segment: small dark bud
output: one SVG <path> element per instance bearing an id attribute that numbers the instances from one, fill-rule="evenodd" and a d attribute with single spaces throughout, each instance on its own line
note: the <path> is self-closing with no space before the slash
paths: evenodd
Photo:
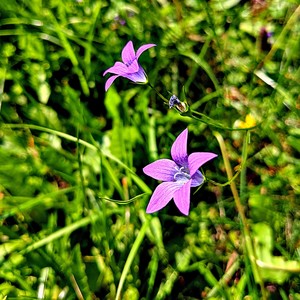
<path id="1" fill-rule="evenodd" d="M 186 104 L 185 103 L 180 101 L 176 95 L 172 95 L 169 101 L 169 108 L 173 108 L 174 106 L 181 112 L 186 112 L 187 110 Z"/>

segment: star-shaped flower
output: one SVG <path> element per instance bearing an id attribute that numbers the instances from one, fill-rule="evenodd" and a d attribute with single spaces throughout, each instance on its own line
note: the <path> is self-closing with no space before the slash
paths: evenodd
<path id="1" fill-rule="evenodd" d="M 164 181 L 158 185 L 153 194 L 146 210 L 147 213 L 153 213 L 165 207 L 170 201 L 173 198 L 176 205 L 183 215 L 189 215 L 190 199 L 190 188 L 199 186 L 204 182 L 204 178 L 201 172 L 198 170 L 203 164 L 217 156 L 216 154 L 208 152 L 196 152 L 189 155 L 187 153 L 187 145 L 188 129 L 185 129 L 176 139 L 171 148 L 171 156 L 173 160 L 167 159 L 160 159 L 150 164 L 143 168 L 145 174 L 157 180 Z"/>
<path id="2" fill-rule="evenodd" d="M 122 62 L 117 62 L 111 67 L 104 72 L 103 75 L 104 77 L 108 73 L 117 74 L 110 77 L 106 82 L 105 87 L 106 92 L 118 76 L 124 77 L 136 83 L 147 83 L 147 77 L 145 72 L 143 68 L 138 64 L 138 59 L 143 52 L 148 49 L 157 45 L 153 44 L 146 44 L 142 46 L 135 52 L 132 41 L 129 41 L 125 46 L 122 51 Z"/>

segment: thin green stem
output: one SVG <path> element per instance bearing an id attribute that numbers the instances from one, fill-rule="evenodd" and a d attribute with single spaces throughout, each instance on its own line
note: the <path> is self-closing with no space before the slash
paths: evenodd
<path id="1" fill-rule="evenodd" d="M 243 233 L 244 234 L 246 250 L 251 264 L 253 274 L 256 281 L 260 286 L 262 295 L 262 299 L 267 299 L 266 292 L 264 287 L 264 283 L 260 274 L 260 272 L 256 262 L 256 258 L 251 238 L 249 226 L 247 219 L 245 215 L 245 211 L 244 207 L 241 202 L 240 198 L 235 181 L 231 181 L 230 186 L 234 199 L 236 207 L 240 217 L 242 223 Z M 229 182 L 232 178 L 233 174 L 230 163 L 228 157 L 229 157 L 226 148 L 223 138 L 220 133 L 214 132 L 215 137 L 216 137 L 221 149 L 223 159 L 227 175 Z M 247 146 L 244 146 L 242 156 L 243 159 L 247 159 Z M 247 132 L 244 142 L 247 143 L 249 136 L 248 137 L 249 132 Z M 244 177 L 246 167 L 244 167 L 242 172 Z"/>
<path id="2" fill-rule="evenodd" d="M 88 225 L 93 222 L 97 221 L 99 217 L 100 216 L 96 214 L 92 214 L 88 216 L 60 229 L 53 233 L 29 245 L 24 249 L 20 251 L 21 254 L 25 254 L 33 251 L 50 243 L 57 239 L 58 239 L 66 235 L 69 235 L 76 230 L 82 227 L 84 227 Z"/>
<path id="3" fill-rule="evenodd" d="M 221 289 L 222 292 L 222 289 L 238 270 L 240 266 L 240 262 L 239 259 L 236 259 L 231 266 L 226 272 L 223 276 L 213 287 L 209 292 L 207 295 L 207 299 L 211 298 L 212 297 L 217 297 Z M 226 290 L 225 288 L 224 290 Z"/>
<path id="4" fill-rule="evenodd" d="M 65 139 L 82 145 L 90 149 L 94 150 L 98 152 L 102 155 L 103 158 L 106 157 L 114 161 L 119 165 L 132 174 L 132 177 L 135 182 L 144 192 L 149 193 L 151 192 L 151 189 L 144 183 L 140 177 L 136 175 L 134 171 L 132 170 L 125 164 L 116 157 L 109 152 L 108 151 L 104 151 L 97 145 L 95 145 L 73 136 L 56 130 L 45 127 L 40 126 L 31 124 L 3 124 L 2 123 L 1 128 L 6 129 L 20 128 L 22 129 L 26 128 L 40 131 L 45 132 L 61 137 Z"/>
<path id="5" fill-rule="evenodd" d="M 158 90 L 157 92 L 157 89 L 153 86 L 152 85 L 149 81 L 148 84 L 156 93 L 165 103 L 169 105 L 169 100 L 164 97 Z"/>
<path id="6" fill-rule="evenodd" d="M 79 145 L 79 134 L 80 136 L 79 130 L 79 126 L 77 126 L 76 131 L 77 139 L 76 143 L 77 149 L 77 158 L 79 170 L 80 177 L 80 181 L 82 193 L 83 199 L 87 200 L 86 199 L 86 190 L 84 182 L 83 169 L 82 161 L 81 156 Z"/>
<path id="7" fill-rule="evenodd" d="M 52 14 L 50 15 L 52 20 L 58 36 L 61 41 L 61 43 L 65 50 L 73 66 L 74 70 L 74 71 L 77 75 L 84 95 L 89 96 L 90 94 L 89 87 L 86 79 L 82 70 L 79 65 L 79 61 L 78 60 L 75 52 L 74 49 L 70 43 L 61 25 L 57 20 L 57 19 L 54 14 L 50 13 Z"/>
<path id="8" fill-rule="evenodd" d="M 196 120 L 206 124 L 209 126 L 224 130 L 233 131 L 240 131 L 251 130 L 259 126 L 260 124 L 260 123 L 252 127 L 244 128 L 238 128 L 226 127 L 224 126 L 220 123 L 215 122 L 214 120 L 204 114 L 201 113 L 194 110 L 189 110 L 186 112 L 181 114 L 184 116 L 188 116 Z"/>
<path id="9" fill-rule="evenodd" d="M 59 199 L 59 196 L 62 195 L 76 191 L 79 188 L 76 186 L 72 187 L 70 187 L 62 189 L 60 189 L 57 191 L 45 194 L 43 194 L 33 198 L 31 197 L 10 196 L 6 196 L 6 200 L 10 203 L 11 201 L 13 206 L 10 206 L 9 209 L 4 210 L 6 211 L 1 212 L 0 221 L 4 220 L 9 217 L 15 215 L 20 212 L 23 213 L 28 210 L 33 209 L 37 206 L 43 204 L 45 204 L 57 201 L 54 199 Z M 21 203 L 19 204 L 16 203 Z"/>
<path id="10" fill-rule="evenodd" d="M 248 150 L 248 144 L 250 140 L 250 133 L 251 132 L 247 131 L 244 137 L 242 152 L 242 159 L 243 165 L 241 169 L 240 182 L 240 196 L 241 202 L 244 206 L 245 203 L 246 193 L 246 172 L 247 168 Z"/>
<path id="11" fill-rule="evenodd" d="M 232 181 L 233 181 L 237 178 L 241 171 L 240 170 L 236 172 L 236 173 L 231 179 L 224 183 L 219 183 L 210 179 L 206 179 L 207 181 L 208 182 L 209 182 L 215 185 L 224 187 L 225 186 L 230 185 Z"/>
<path id="12" fill-rule="evenodd" d="M 218 123 L 214 120 L 204 114 L 201 113 L 196 111 L 189 108 L 185 102 L 186 107 L 187 107 L 185 111 L 183 112 L 177 109 L 182 116 L 187 116 L 203 123 L 209 126 L 224 130 L 235 131 L 242 131 L 254 129 L 260 125 L 260 123 L 254 126 L 246 128 L 237 128 L 225 127 L 220 123 Z M 155 87 L 151 85 L 152 84 L 148 82 L 147 84 L 151 87 L 164 102 L 168 105 L 169 105 L 169 100 L 164 97 L 161 93 L 157 91 Z"/>
<path id="13" fill-rule="evenodd" d="M 128 256 L 122 272 L 117 290 L 117 294 L 116 295 L 115 300 L 117 300 L 121 299 L 121 292 L 127 275 L 129 271 L 133 261 L 144 238 L 150 223 L 150 219 L 148 217 L 145 222 L 143 224 L 134 243 L 133 243 L 132 247 Z"/>

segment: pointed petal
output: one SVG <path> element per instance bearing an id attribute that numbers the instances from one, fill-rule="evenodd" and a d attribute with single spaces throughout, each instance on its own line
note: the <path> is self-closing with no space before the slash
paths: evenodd
<path id="1" fill-rule="evenodd" d="M 152 47 L 156 46 L 156 44 L 146 44 L 144 45 L 143 45 L 137 50 L 136 55 L 136 59 L 138 59 L 141 54 L 148 49 Z"/>
<path id="2" fill-rule="evenodd" d="M 122 60 L 124 63 L 125 64 L 131 64 L 133 60 L 134 61 L 136 57 L 135 52 L 132 41 L 129 41 L 124 47 L 122 51 Z"/>
<path id="3" fill-rule="evenodd" d="M 204 179 L 204 178 L 202 174 L 198 169 L 194 174 L 191 179 L 192 179 L 191 187 L 195 187 L 199 186 L 203 183 Z"/>
<path id="4" fill-rule="evenodd" d="M 114 65 L 114 66 L 111 67 L 104 72 L 103 75 L 104 76 L 108 73 L 116 74 L 117 75 L 121 75 L 127 73 L 127 69 L 128 70 L 126 65 L 120 62 L 116 62 Z"/>
<path id="5" fill-rule="evenodd" d="M 111 76 L 110 79 L 109 77 L 105 84 L 105 91 L 107 91 L 114 81 L 115 79 L 119 77 L 119 75 L 113 75 L 115 76 Z"/>
<path id="6" fill-rule="evenodd" d="M 174 201 L 176 205 L 182 214 L 187 215 L 189 214 L 190 202 L 190 189 L 192 180 L 190 180 L 184 184 L 180 189 L 175 192 L 174 197 Z"/>
<path id="7" fill-rule="evenodd" d="M 139 66 L 139 70 L 137 72 L 129 74 L 122 75 L 122 76 L 127 78 L 132 81 L 138 83 L 145 83 L 147 82 L 147 78 L 145 74 L 145 72 L 141 66 Z"/>
<path id="8" fill-rule="evenodd" d="M 174 175 L 177 171 L 175 168 L 177 167 L 176 163 L 173 161 L 169 159 L 160 159 L 148 165 L 143 168 L 143 172 L 147 175 L 157 180 L 166 181 L 170 181 L 168 182 L 174 181 Z"/>
<path id="9" fill-rule="evenodd" d="M 164 182 L 159 185 L 158 185 L 153 194 L 147 207 L 146 212 L 148 213 L 152 213 L 157 211 L 161 209 L 167 205 L 173 197 L 175 192 L 179 189 L 180 189 L 182 185 L 181 185 L 176 182 Z"/>
<path id="10" fill-rule="evenodd" d="M 188 158 L 188 167 L 190 171 L 190 175 L 193 176 L 198 169 L 205 163 L 210 160 L 216 157 L 217 155 L 213 153 L 207 152 L 197 152 L 190 154 Z"/>
<path id="11" fill-rule="evenodd" d="M 185 129 L 176 139 L 173 144 L 171 150 L 171 154 L 172 158 L 179 166 L 183 166 L 187 167 L 188 163 L 187 146 L 188 129 Z"/>
<path id="12" fill-rule="evenodd" d="M 140 67 L 138 63 L 137 59 L 134 59 L 134 60 L 127 64 L 127 73 L 134 73 L 138 72 Z"/>

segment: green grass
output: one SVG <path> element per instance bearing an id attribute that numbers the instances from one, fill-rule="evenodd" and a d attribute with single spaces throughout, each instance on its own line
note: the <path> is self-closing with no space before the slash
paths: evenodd
<path id="1" fill-rule="evenodd" d="M 239 299 L 300 299 L 300 106 L 299 102 L 300 84 L 300 22 L 300 6 L 297 0 L 278 1 L 270 0 L 266 6 L 257 7 L 265 1 L 115 1 L 1 0 L 0 5 L 0 249 L 0 299 Z M 218 153 L 218 157 L 202 167 L 207 181 L 199 190 L 192 190 L 190 215 L 183 217 L 172 202 L 161 211 L 150 215 L 144 211 L 158 182 L 143 174 L 142 168 L 156 159 L 170 157 L 170 148 L 175 139 L 186 127 L 190 128 L 188 152 L 203 151 Z M 142 54 L 139 60 L 156 92 L 149 85 L 136 85 L 123 78 L 118 78 L 106 93 L 103 72 L 121 58 L 121 50 L 130 39 L 136 48 L 149 42 L 158 45 Z M 168 99 L 173 93 L 190 108 L 184 113 L 169 108 L 159 94 Z M 267 40 L 263 34 L 262 27 L 273 34 Z"/>

